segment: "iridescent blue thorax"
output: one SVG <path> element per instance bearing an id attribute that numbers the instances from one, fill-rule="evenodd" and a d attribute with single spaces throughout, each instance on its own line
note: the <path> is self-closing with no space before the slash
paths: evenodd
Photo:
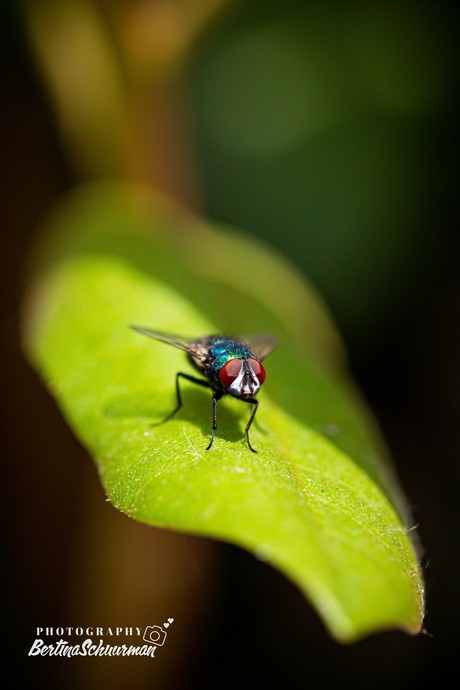
<path id="1" fill-rule="evenodd" d="M 208 353 L 204 367 L 204 372 L 213 387 L 221 388 L 219 373 L 224 364 L 231 359 L 239 358 L 241 359 L 254 358 L 253 352 L 247 345 L 229 337 L 219 335 L 209 336 L 207 343 Z M 196 365 L 196 363 L 192 358 L 192 363 Z"/>

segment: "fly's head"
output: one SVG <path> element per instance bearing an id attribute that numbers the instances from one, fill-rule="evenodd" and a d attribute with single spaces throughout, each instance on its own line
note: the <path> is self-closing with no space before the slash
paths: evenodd
<path id="1" fill-rule="evenodd" d="M 238 398 L 251 398 L 257 394 L 265 379 L 265 371 L 263 365 L 255 359 L 251 358 L 234 358 L 227 361 L 222 367 L 219 372 L 219 378 L 221 383 L 228 393 Z"/>

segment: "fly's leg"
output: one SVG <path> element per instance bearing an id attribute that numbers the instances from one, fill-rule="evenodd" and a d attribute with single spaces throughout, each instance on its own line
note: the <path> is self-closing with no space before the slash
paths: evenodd
<path id="1" fill-rule="evenodd" d="M 209 444 L 206 450 L 210 449 L 213 443 L 214 438 L 217 426 L 217 404 L 224 394 L 224 391 L 216 391 L 213 396 L 213 419 L 212 436 Z"/>
<path id="2" fill-rule="evenodd" d="M 196 378 L 187 374 L 180 372 L 176 373 L 176 384 L 177 404 L 174 410 L 170 413 L 162 420 L 160 422 L 152 423 L 150 427 L 158 426 L 171 419 L 178 411 L 182 405 L 182 400 L 179 383 L 179 377 L 182 377 L 192 382 L 205 387 L 211 387 L 210 383 L 204 380 Z"/>
<path id="3" fill-rule="evenodd" d="M 259 405 L 259 401 L 253 398 L 247 398 L 243 401 L 254 404 L 254 408 L 251 415 L 248 423 L 245 429 L 245 431 L 247 442 L 249 448 L 252 452 L 257 453 L 257 451 L 251 446 L 249 438 L 249 430 L 254 420 L 255 415 Z"/>

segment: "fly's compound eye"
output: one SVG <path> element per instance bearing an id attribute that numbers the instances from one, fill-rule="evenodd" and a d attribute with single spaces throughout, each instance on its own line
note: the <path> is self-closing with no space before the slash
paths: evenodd
<path id="1" fill-rule="evenodd" d="M 228 387 L 233 383 L 240 373 L 242 365 L 242 360 L 239 358 L 234 358 L 226 362 L 222 367 L 219 373 L 219 377 L 221 382 L 223 386 Z"/>
<path id="2" fill-rule="evenodd" d="M 259 381 L 260 385 L 264 383 L 266 376 L 265 370 L 262 364 L 253 358 L 249 358 L 248 363 Z"/>

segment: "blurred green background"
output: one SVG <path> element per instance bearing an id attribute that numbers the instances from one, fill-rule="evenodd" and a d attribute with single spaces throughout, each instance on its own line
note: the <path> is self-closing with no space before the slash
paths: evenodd
<path id="1" fill-rule="evenodd" d="M 457 596 L 460 374 L 460 287 L 458 265 L 458 8 L 454 2 L 322 2 L 239 0 L 235 2 L 33 1 L 18 3 L 9 0 L 1 8 L 2 111 L 2 368 L 4 409 L 1 418 L 5 462 L 4 535 L 9 559 L 4 585 L 8 601 L 8 640 L 18 673 L 37 687 L 158 687 L 162 688 L 259 687 L 274 679 L 285 688 L 354 681 L 381 687 L 420 687 L 439 679 L 454 659 L 455 627 L 459 612 Z M 384 429 L 426 550 L 427 628 L 435 637 L 409 638 L 394 631 L 343 649 L 332 642 L 296 590 L 279 575 L 235 548 L 218 546 L 210 554 L 203 543 L 133 525 L 106 505 L 92 466 L 20 355 L 17 332 L 24 261 L 43 215 L 58 197 L 77 183 L 111 176 L 124 177 L 156 186 L 208 217 L 237 225 L 280 249 L 313 281 L 327 301 L 345 339 L 353 372 Z M 115 665 L 26 659 L 37 625 L 78 624 L 79 611 L 90 611 L 90 624 L 116 620 L 145 607 L 155 619 L 159 603 L 150 593 L 152 586 L 187 619 L 181 646 L 151 667 L 131 666 L 129 682 Z M 161 573 L 196 568 L 195 585 L 160 583 Z M 108 563 L 114 570 L 120 556 L 139 565 L 111 581 L 112 599 L 107 592 Z"/>
<path id="2" fill-rule="evenodd" d="M 420 286 L 428 283 L 434 268 L 433 258 L 443 252 L 448 229 L 445 219 L 450 176 L 455 177 L 450 156 L 456 124 L 448 107 L 454 92 L 457 62 L 452 10 L 444 4 L 412 2 L 392 3 L 351 2 L 287 3 L 250 2 L 242 22 L 240 15 L 200 61 L 193 78 L 204 184 L 210 215 L 244 226 L 279 247 L 306 271 L 327 299 L 352 348 L 359 347 L 361 356 L 375 349 L 389 327 L 420 294 Z"/>

